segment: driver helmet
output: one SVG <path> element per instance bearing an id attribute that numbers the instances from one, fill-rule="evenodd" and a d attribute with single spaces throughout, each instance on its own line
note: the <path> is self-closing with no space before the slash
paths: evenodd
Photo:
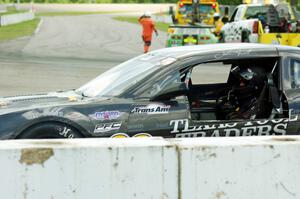
<path id="1" fill-rule="evenodd" d="M 237 77 L 240 79 L 248 81 L 252 80 L 255 75 L 256 75 L 255 72 L 254 72 L 249 68 L 240 69 L 240 68 L 241 67 L 238 66 L 234 67 L 232 70 L 231 68 L 231 73 L 232 73 Z"/>

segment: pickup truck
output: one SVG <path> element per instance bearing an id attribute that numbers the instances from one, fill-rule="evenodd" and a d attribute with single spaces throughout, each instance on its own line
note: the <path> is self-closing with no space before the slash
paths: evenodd
<path id="1" fill-rule="evenodd" d="M 279 4 L 243 4 L 238 6 L 235 10 L 229 22 L 222 27 L 221 34 L 220 42 L 243 42 L 256 43 L 275 44 L 279 44 L 293 46 L 300 46 L 300 30 L 299 26 L 300 24 L 297 20 L 296 15 L 289 4 L 285 3 Z"/>

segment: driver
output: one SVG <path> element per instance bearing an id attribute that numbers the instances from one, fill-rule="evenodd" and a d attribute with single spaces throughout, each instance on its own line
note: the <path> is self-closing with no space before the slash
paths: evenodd
<path id="1" fill-rule="evenodd" d="M 223 116 L 222 117 L 226 119 L 249 119 L 255 117 L 255 112 L 257 101 L 259 94 L 259 89 L 258 82 L 256 78 L 257 74 L 247 67 L 242 69 L 238 66 L 237 66 L 230 70 L 233 75 L 237 80 L 237 84 L 233 86 L 231 90 L 228 93 L 226 99 L 223 99 L 220 108 Z"/>

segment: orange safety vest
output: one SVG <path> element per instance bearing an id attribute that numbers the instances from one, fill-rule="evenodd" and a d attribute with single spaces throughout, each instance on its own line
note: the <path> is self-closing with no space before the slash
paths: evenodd
<path id="1" fill-rule="evenodd" d="M 145 39 L 151 41 L 152 37 L 152 32 L 156 30 L 155 25 L 152 19 L 150 18 L 141 18 L 140 20 L 139 18 L 139 23 L 141 24 L 143 28 L 143 32 L 142 34 L 143 38 L 147 38 Z"/>

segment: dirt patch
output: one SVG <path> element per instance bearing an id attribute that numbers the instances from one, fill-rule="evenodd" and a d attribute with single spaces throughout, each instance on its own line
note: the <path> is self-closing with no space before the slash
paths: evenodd
<path id="1" fill-rule="evenodd" d="M 36 149 L 22 149 L 21 154 L 21 156 L 19 162 L 23 164 L 29 165 L 38 164 L 43 165 L 48 159 L 54 155 L 54 153 L 53 149 L 49 148 L 40 148 Z"/>

